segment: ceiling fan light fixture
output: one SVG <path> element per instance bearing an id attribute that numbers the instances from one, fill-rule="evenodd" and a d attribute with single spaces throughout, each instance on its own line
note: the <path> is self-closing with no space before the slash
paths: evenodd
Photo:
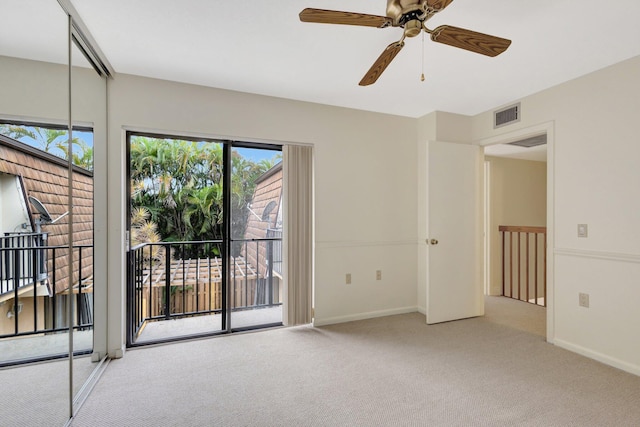
<path id="1" fill-rule="evenodd" d="M 407 22 L 404 27 L 404 33 L 405 37 L 410 37 L 408 38 L 414 37 L 420 34 L 423 25 L 422 22 L 416 19 L 417 20 L 412 20 Z"/>
<path id="2" fill-rule="evenodd" d="M 402 26 L 405 22 L 401 22 L 407 14 L 412 14 L 417 15 L 422 20 L 427 19 L 427 12 L 428 4 L 427 0 L 387 0 L 387 11 L 386 16 L 394 20 L 395 26 Z"/>

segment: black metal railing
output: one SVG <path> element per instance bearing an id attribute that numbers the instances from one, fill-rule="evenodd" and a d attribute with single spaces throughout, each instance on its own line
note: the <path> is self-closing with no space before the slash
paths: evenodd
<path id="1" fill-rule="evenodd" d="M 17 288 L 33 285 L 34 281 L 42 281 L 46 276 L 46 251 L 42 249 L 46 245 L 47 237 L 47 233 L 4 233 L 4 237 L 0 237 L 0 247 L 3 251 L 0 260 L 0 295 L 10 292 Z"/>
<path id="2" fill-rule="evenodd" d="M 241 257 L 232 257 L 233 266 L 230 270 L 231 289 L 230 300 L 230 309 L 235 310 L 281 304 L 280 287 L 280 280 L 274 276 L 275 269 L 274 265 L 277 258 L 281 262 L 282 257 L 281 250 L 281 237 L 269 237 L 262 239 L 233 239 L 232 241 L 242 246 Z"/>
<path id="3" fill-rule="evenodd" d="M 273 254 L 271 258 L 273 267 L 273 271 L 282 277 L 282 237 L 283 233 L 282 228 L 276 229 L 268 228 L 266 237 L 269 238 L 279 239 L 273 241 Z"/>
<path id="4" fill-rule="evenodd" d="M 68 261 L 68 246 L 46 246 L 46 233 L 8 233 L 0 239 L 0 339 L 14 337 L 68 331 L 69 325 L 67 311 L 70 295 L 69 290 L 69 266 L 58 266 L 59 260 L 66 256 Z M 89 329 L 93 327 L 93 304 L 92 277 L 87 277 L 72 286 L 71 295 L 76 298 L 73 329 Z M 79 277 L 86 252 L 94 248 L 89 245 L 76 245 L 73 249 L 77 267 L 74 271 L 74 277 Z M 57 287 L 58 282 L 64 282 Z M 61 292 L 60 287 L 66 288 Z"/>
<path id="5" fill-rule="evenodd" d="M 274 258 L 281 259 L 281 238 L 267 238 L 263 239 L 233 239 L 238 255 L 229 257 L 228 274 L 229 288 L 223 288 L 223 272 L 227 267 L 222 256 L 223 240 L 175 242 L 145 243 L 132 248 L 128 253 L 128 308 L 129 342 L 133 342 L 146 322 L 201 315 L 222 313 L 226 292 L 229 292 L 228 307 L 233 311 L 280 305 L 282 301 L 279 278 L 274 275 Z M 188 256 L 196 253 L 194 259 Z"/>

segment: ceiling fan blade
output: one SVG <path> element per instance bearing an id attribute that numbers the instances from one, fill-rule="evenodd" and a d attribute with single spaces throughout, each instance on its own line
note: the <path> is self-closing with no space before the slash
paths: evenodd
<path id="1" fill-rule="evenodd" d="M 302 22 L 353 25 L 375 27 L 380 28 L 384 28 L 392 24 L 392 20 L 385 16 L 381 16 L 348 12 L 319 9 L 307 8 L 300 12 L 299 17 Z"/>
<path id="2" fill-rule="evenodd" d="M 392 43 L 386 48 L 362 79 L 359 84 L 361 86 L 366 86 L 375 83 L 380 76 L 391 62 L 404 46 L 404 41 Z"/>
<path id="3" fill-rule="evenodd" d="M 511 40 L 506 39 L 477 32 L 452 26 L 444 25 L 437 28 L 431 32 L 431 39 L 434 41 L 489 56 L 494 57 L 505 51 L 511 45 Z"/>
<path id="4" fill-rule="evenodd" d="M 434 14 L 435 13 L 439 12 L 445 9 L 453 0 L 427 0 L 426 2 L 428 6 L 428 10 L 432 10 Z"/>

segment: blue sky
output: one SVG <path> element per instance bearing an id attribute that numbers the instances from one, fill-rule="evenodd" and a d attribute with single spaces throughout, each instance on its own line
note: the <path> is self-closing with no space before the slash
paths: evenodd
<path id="1" fill-rule="evenodd" d="M 276 155 L 281 154 L 281 151 L 268 150 L 262 149 L 246 148 L 242 148 L 234 147 L 233 150 L 237 152 L 246 159 L 252 161 L 256 163 L 262 160 L 270 160 L 276 156 Z"/>
<path id="2" fill-rule="evenodd" d="M 74 139 L 80 139 L 84 141 L 90 149 L 93 147 L 93 131 L 84 131 L 74 130 L 72 135 Z M 43 149 L 43 143 L 26 136 L 24 136 L 18 139 L 19 141 L 39 149 Z M 64 152 L 58 148 L 54 144 L 49 150 L 50 153 L 60 157 L 64 158 Z M 57 138 L 56 143 L 65 141 L 68 137 L 65 135 Z M 21 126 L 29 130 L 33 130 L 38 127 L 32 126 Z M 72 149 L 77 150 L 78 148 L 74 146 Z M 12 137 L 10 134 L 6 136 Z"/>

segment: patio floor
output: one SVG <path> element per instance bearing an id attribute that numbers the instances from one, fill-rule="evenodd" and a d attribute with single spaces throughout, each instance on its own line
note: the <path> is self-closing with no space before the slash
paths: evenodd
<path id="1" fill-rule="evenodd" d="M 69 334 L 65 332 L 61 333 L 0 339 L 0 363 L 64 354 L 68 354 L 69 344 Z M 93 330 L 87 331 L 74 331 L 74 351 L 90 351 L 93 347 Z"/>
<path id="2" fill-rule="evenodd" d="M 150 342 L 183 336 L 215 332 L 222 330 L 222 314 L 213 314 L 193 317 L 147 322 L 135 342 L 140 343 Z M 282 306 L 268 307 L 234 311 L 231 314 L 231 324 L 234 329 L 278 323 L 282 323 Z"/>

